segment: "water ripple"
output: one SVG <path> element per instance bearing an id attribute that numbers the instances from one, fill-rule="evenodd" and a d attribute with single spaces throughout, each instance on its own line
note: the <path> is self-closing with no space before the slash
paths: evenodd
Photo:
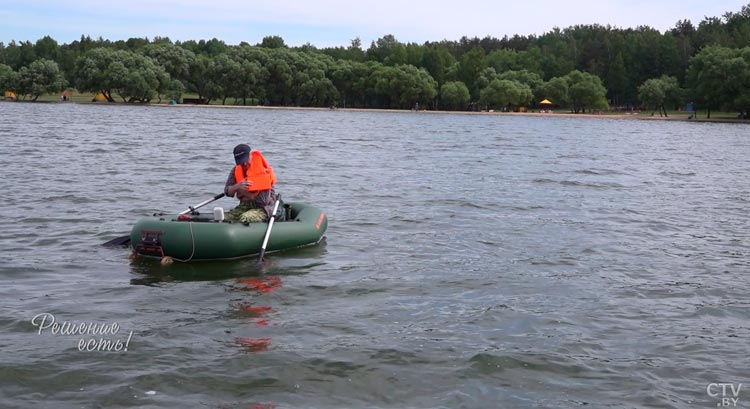
<path id="1" fill-rule="evenodd" d="M 705 393 L 708 383 L 747 381 L 747 339 L 750 335 L 750 218 L 747 211 L 750 189 L 746 127 L 669 121 L 620 121 L 600 119 L 364 112 L 2 103 L 5 204 L 0 210 L 1 346 L 7 353 L 0 376 L 0 399 L 9 407 L 37 406 L 40 401 L 55 407 L 323 407 L 713 407 L 718 403 Z M 262 150 L 275 168 L 284 200 L 315 203 L 330 217 L 326 240 L 319 246 L 275 254 L 262 266 L 252 259 L 163 265 L 153 260 L 130 260 L 126 249 L 101 248 L 100 243 L 128 233 L 135 219 L 160 211 L 182 211 L 220 192 L 233 163 L 230 149 L 240 141 Z M 70 322 L 115 322 L 133 336 L 128 353 L 77 351 L 78 336 L 39 333 L 30 320 L 43 311 Z M 229 209 L 235 201 L 225 198 L 214 204 Z"/>

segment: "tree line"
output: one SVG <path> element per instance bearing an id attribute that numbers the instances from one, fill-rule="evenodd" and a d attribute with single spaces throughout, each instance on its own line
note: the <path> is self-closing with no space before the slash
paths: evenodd
<path id="1" fill-rule="evenodd" d="M 750 108 L 750 5 L 720 17 L 707 17 L 696 26 L 689 21 L 678 21 L 675 27 L 663 33 L 646 26 L 625 29 L 598 25 L 579 25 L 534 36 L 467 38 L 420 44 L 399 42 L 393 35 L 384 35 L 364 49 L 358 37 L 345 47 L 317 48 L 310 44 L 289 48 L 280 36 L 267 36 L 259 44 L 228 45 L 219 39 L 173 42 L 166 38 L 132 38 L 124 42 L 86 37 L 61 45 L 48 36 L 35 41 L 0 43 L 0 87 L 30 100 L 71 87 L 83 92 L 101 93 L 108 101 L 145 102 L 178 99 L 185 93 L 197 94 L 201 101 L 251 105 L 383 108 L 422 108 L 456 110 L 479 109 L 515 110 L 521 107 L 532 107 L 545 98 L 576 113 L 595 110 L 644 108 L 666 114 L 667 109 L 675 109 L 690 101 L 699 109 L 748 112 Z"/>

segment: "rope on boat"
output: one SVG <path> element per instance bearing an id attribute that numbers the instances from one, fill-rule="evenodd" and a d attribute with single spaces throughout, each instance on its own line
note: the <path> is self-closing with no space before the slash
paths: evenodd
<path id="1" fill-rule="evenodd" d="M 187 262 L 191 261 L 194 255 L 196 246 L 195 245 L 195 239 L 193 229 L 193 222 L 191 221 L 190 220 L 189 224 L 191 236 L 192 250 L 190 257 L 186 259 L 178 259 L 173 257 L 172 259 L 176 261 L 183 262 Z"/>

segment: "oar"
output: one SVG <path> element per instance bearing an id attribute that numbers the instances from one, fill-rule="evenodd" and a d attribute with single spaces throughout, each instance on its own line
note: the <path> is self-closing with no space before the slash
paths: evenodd
<path id="1" fill-rule="evenodd" d="M 279 206 L 280 200 L 277 199 L 274 206 L 273 211 L 269 220 L 267 229 L 262 245 L 259 256 L 258 263 L 262 263 L 270 235 L 276 214 Z"/>
<path id="2" fill-rule="evenodd" d="M 125 246 L 129 245 L 130 241 L 130 235 L 118 237 L 107 242 L 102 245 L 107 246 L 113 247 L 120 246 Z M 186 214 L 204 206 L 225 196 L 226 194 L 222 193 L 216 195 L 211 199 L 205 201 L 194 206 L 190 206 L 187 210 L 179 213 L 179 215 Z"/>
<path id="3" fill-rule="evenodd" d="M 218 194 L 211 199 L 209 199 L 193 207 L 190 207 L 186 210 L 180 213 L 179 214 L 179 215 L 186 214 L 204 206 L 225 196 L 225 193 L 220 193 L 222 194 Z"/>

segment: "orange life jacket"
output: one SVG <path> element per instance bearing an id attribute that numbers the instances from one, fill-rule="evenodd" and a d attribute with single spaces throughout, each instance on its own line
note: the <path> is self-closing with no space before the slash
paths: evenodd
<path id="1" fill-rule="evenodd" d="M 276 182 L 276 178 L 273 170 L 268 164 L 263 156 L 259 151 L 253 150 L 251 153 L 251 157 L 249 165 L 246 172 L 243 171 L 243 165 L 237 165 L 234 170 L 235 182 L 237 183 L 245 179 L 253 183 L 248 188 L 249 191 L 261 191 L 271 189 Z"/>

